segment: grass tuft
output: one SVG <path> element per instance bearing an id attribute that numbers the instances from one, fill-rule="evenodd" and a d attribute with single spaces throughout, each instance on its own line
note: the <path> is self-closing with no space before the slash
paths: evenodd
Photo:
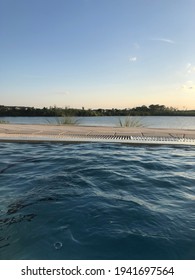
<path id="1" fill-rule="evenodd" d="M 122 121 L 120 117 L 119 120 L 119 126 L 122 127 L 143 127 L 143 124 L 140 119 L 139 119 L 135 117 L 128 116 L 123 120 Z"/>
<path id="2" fill-rule="evenodd" d="M 56 117 L 55 122 L 56 120 L 56 125 L 77 125 L 79 124 L 79 120 L 74 117 L 65 115 L 61 117 Z M 48 120 L 47 119 L 48 123 L 50 123 L 50 124 L 52 123 Z"/>
<path id="3" fill-rule="evenodd" d="M 10 122 L 8 121 L 7 121 L 0 119 L 0 124 L 8 124 Z"/>

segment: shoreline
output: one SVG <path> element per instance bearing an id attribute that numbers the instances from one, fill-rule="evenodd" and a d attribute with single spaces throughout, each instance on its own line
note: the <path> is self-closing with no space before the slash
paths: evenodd
<path id="1" fill-rule="evenodd" d="M 155 144 L 176 144 L 195 145 L 195 130 L 185 129 L 171 129 L 157 128 L 135 127 L 117 127 L 95 126 L 64 125 L 38 124 L 0 124 L 0 141 L 9 142 L 79 142 L 98 142 L 121 143 L 132 143 Z"/>

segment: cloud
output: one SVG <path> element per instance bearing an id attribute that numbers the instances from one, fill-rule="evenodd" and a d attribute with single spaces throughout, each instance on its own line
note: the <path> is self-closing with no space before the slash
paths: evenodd
<path id="1" fill-rule="evenodd" d="M 133 57 L 129 57 L 129 62 L 136 62 L 137 61 L 137 57 L 135 56 Z"/>
<path id="2" fill-rule="evenodd" d="M 164 43 L 175 44 L 175 41 L 172 40 L 167 38 L 154 38 L 150 40 L 155 41 L 163 42 Z"/>
<path id="3" fill-rule="evenodd" d="M 186 73 L 189 74 L 195 73 L 195 65 L 194 67 L 191 63 L 187 63 L 186 68 Z"/>
<path id="4" fill-rule="evenodd" d="M 185 91 L 186 92 L 195 92 L 195 85 L 193 81 L 187 81 L 186 83 L 181 86 L 181 89 Z"/>

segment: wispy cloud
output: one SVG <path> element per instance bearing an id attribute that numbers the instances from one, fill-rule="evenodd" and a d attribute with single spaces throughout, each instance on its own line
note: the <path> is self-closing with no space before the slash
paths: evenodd
<path id="1" fill-rule="evenodd" d="M 157 41 L 170 44 L 175 44 L 175 41 L 172 40 L 167 38 L 153 38 L 149 40 L 156 41 Z"/>
<path id="2" fill-rule="evenodd" d="M 129 57 L 129 62 L 136 62 L 137 61 L 137 57 L 135 56 L 131 57 Z"/>
<path id="3" fill-rule="evenodd" d="M 195 66 L 190 63 L 187 63 L 186 68 L 186 73 L 189 74 L 195 73 Z"/>
<path id="4" fill-rule="evenodd" d="M 181 86 L 181 89 L 185 91 L 186 92 L 195 92 L 195 85 L 193 81 L 187 81 L 186 83 Z"/>

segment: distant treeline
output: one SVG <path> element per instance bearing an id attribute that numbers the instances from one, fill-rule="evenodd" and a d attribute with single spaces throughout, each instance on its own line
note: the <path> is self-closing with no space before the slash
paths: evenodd
<path id="1" fill-rule="evenodd" d="M 195 116 L 195 110 L 179 110 L 176 108 L 171 107 L 167 107 L 163 105 L 155 104 L 157 105 L 151 104 L 153 105 L 147 106 L 143 105 L 143 106 L 132 108 L 118 109 L 114 108 L 110 109 L 86 109 L 83 107 L 80 109 L 71 108 L 67 107 L 63 108 L 57 107 L 55 106 L 47 108 L 48 107 L 39 108 L 20 106 L 8 106 L 0 105 L 0 117 L 13 116 L 27 116 L 31 117 L 36 116 L 36 117 L 41 116 L 47 116 L 45 117 L 54 116 L 79 116 L 77 117 L 86 116 L 143 116 Z"/>

